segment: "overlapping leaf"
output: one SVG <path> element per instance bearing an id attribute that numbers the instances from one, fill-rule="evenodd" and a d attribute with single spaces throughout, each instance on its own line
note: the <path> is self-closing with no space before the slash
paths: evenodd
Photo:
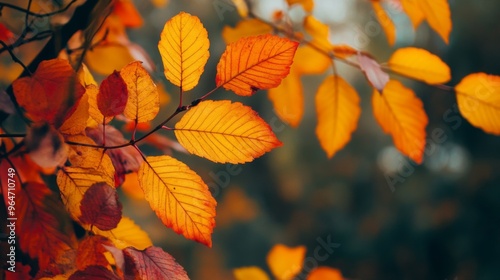
<path id="1" fill-rule="evenodd" d="M 119 72 L 115 71 L 104 80 L 102 82 L 99 88 L 99 92 L 97 95 L 97 107 L 104 117 L 112 117 L 117 115 L 123 113 L 128 99 L 128 92 L 127 85 L 121 76 Z"/>
<path id="2" fill-rule="evenodd" d="M 257 113 L 250 108 L 239 103 L 232 103 L 229 101 L 203 101 L 197 106 L 188 111 L 175 126 L 175 133 L 180 144 L 186 148 L 189 152 L 208 159 L 215 162 L 226 163 L 242 163 L 251 161 L 276 147 L 281 146 L 281 142 L 276 137 L 267 123 L 259 117 Z"/>
<path id="3" fill-rule="evenodd" d="M 361 109 L 359 104 L 360 100 L 355 89 L 351 86 L 339 76 L 329 76 L 323 82 L 319 88 L 316 97 L 316 107 L 318 122 L 316 129 L 316 134 L 322 147 L 325 151 L 330 159 L 335 153 L 344 147 L 351 140 L 351 135 L 356 128 L 361 113 Z"/>
<path id="4" fill-rule="evenodd" d="M 222 36 L 226 44 L 230 44 L 239 40 L 246 37 L 267 34 L 271 33 L 273 30 L 271 26 L 257 19 L 246 19 L 241 21 L 234 27 L 225 26 L 222 31 Z"/>
<path id="5" fill-rule="evenodd" d="M 89 235 L 83 239 L 80 243 L 77 251 L 76 260 L 76 264 L 77 268 L 82 270 L 89 266 L 93 265 L 97 265 L 106 267 L 109 263 L 106 258 L 104 254 L 107 251 L 103 245 L 111 245 L 111 241 L 104 237 L 99 235 Z"/>
<path id="6" fill-rule="evenodd" d="M 425 145 L 426 133 L 425 128 L 428 122 L 427 116 L 424 110 L 422 101 L 418 99 L 412 90 L 406 87 L 398 81 L 390 80 L 381 94 L 376 89 L 373 94 L 372 103 L 374 115 L 376 119 L 381 126 L 385 133 L 391 134 L 395 145 L 401 152 L 417 163 L 422 163 Z"/>
<path id="7" fill-rule="evenodd" d="M 97 235 L 100 235 L 106 237 L 113 242 L 114 246 L 119 249 L 123 249 L 129 247 L 133 247 L 139 250 L 143 250 L 148 247 L 152 246 L 152 242 L 150 238 L 147 233 L 138 226 L 134 221 L 127 217 L 123 216 L 116 228 L 108 231 L 102 231 L 95 227 L 92 228 L 92 232 Z"/>
<path id="8" fill-rule="evenodd" d="M 292 71 L 282 82 L 278 87 L 270 89 L 268 93 L 269 98 L 273 103 L 274 109 L 279 118 L 293 127 L 297 127 L 302 119 L 304 112 L 304 98 L 302 84 L 300 80 L 300 76 Z"/>
<path id="9" fill-rule="evenodd" d="M 165 252 L 161 248 L 155 247 L 149 247 L 143 251 L 139 251 L 133 248 L 127 248 L 123 250 L 125 261 L 125 275 L 135 275 L 135 279 L 166 279 L 187 280 L 189 279 L 185 271 L 175 260 L 171 255 Z"/>
<path id="10" fill-rule="evenodd" d="M 186 238 L 194 240 L 211 247 L 212 243 L 211 236 L 215 223 L 215 210 L 216 202 L 210 193 L 207 186 L 200 177 L 185 164 L 169 156 L 159 156 L 155 157 L 148 157 L 141 167 L 138 174 L 139 180 L 142 188 L 145 194 L 145 198 L 157 215 L 166 226 L 172 228 L 176 233 L 184 235 Z"/>
<path id="11" fill-rule="evenodd" d="M 432 29 L 436 31 L 443 39 L 447 44 L 449 41 L 449 35 L 452 29 L 451 13 L 448 0 L 401 0 L 404 9 L 412 21 L 415 28 L 421 23 L 423 19 L 426 19 Z"/>
<path id="12" fill-rule="evenodd" d="M 455 88 L 458 106 L 461 113 L 471 124 L 491 134 L 500 135 L 500 77 L 483 73 L 477 73 L 466 76 Z"/>
<path id="13" fill-rule="evenodd" d="M 166 23 L 161 34 L 161 38 L 158 45 L 164 67 L 166 78 L 175 85 L 179 87 L 185 92 L 193 88 L 198 84 L 200 77 L 204 70 L 205 65 L 209 57 L 209 46 L 208 33 L 198 18 L 187 13 L 181 12 Z"/>
<path id="14" fill-rule="evenodd" d="M 284 78 L 288 75 L 298 43 L 285 38 L 280 37 L 267 34 L 263 35 L 247 37 L 228 45 L 217 66 L 216 84 L 234 92 L 239 95 L 248 96 L 253 94 L 260 89 L 269 89 L 278 86 Z"/>
<path id="15" fill-rule="evenodd" d="M 111 230 L 117 226 L 122 217 L 122 205 L 118 200 L 118 196 L 116 189 L 104 183 L 95 183 L 85 192 L 80 204 L 80 208 L 82 215 L 79 221 L 90 225 L 95 226 L 101 230 Z"/>
<path id="16" fill-rule="evenodd" d="M 437 56 L 431 53 L 426 50 L 412 47 L 398 49 L 398 50 L 392 55 L 388 63 L 392 71 L 406 76 L 412 78 L 423 81 L 429 84 L 442 84 L 448 82 L 451 78 L 451 71 L 448 65 Z"/>

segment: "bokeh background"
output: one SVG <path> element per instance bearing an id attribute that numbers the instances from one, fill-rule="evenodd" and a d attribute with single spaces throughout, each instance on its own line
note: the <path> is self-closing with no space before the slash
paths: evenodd
<path id="1" fill-rule="evenodd" d="M 307 77 L 303 79 L 306 111 L 304 118 L 296 130 L 283 124 L 274 113 L 266 92 L 259 92 L 251 98 L 241 99 L 228 92 L 218 91 L 212 98 L 237 100 L 252 106 L 270 123 L 284 146 L 248 164 L 238 166 L 213 164 L 206 160 L 180 154 L 176 155 L 198 172 L 211 187 L 218 202 L 213 248 L 209 249 L 182 238 L 160 224 L 144 202 L 131 201 L 125 212 L 144 225 L 156 243 L 162 246 L 184 265 L 192 279 L 232 279 L 231 268 L 255 265 L 268 270 L 265 259 L 270 248 L 277 243 L 293 246 L 304 245 L 308 247 L 307 256 L 313 256 L 314 249 L 320 245 L 317 239 L 330 240 L 339 245 L 321 265 L 339 268 L 348 279 L 500 279 L 500 139 L 473 127 L 457 113 L 454 93 L 405 80 L 423 100 L 429 117 L 428 133 L 431 140 L 423 164 L 418 167 L 396 152 L 390 136 L 384 134 L 374 119 L 371 108 L 371 90 L 358 70 L 338 64 L 339 72 L 355 86 L 361 96 L 363 109 L 358 128 L 347 147 L 329 160 L 321 149 L 314 132 L 316 123 L 313 95 L 324 76 Z M 451 66 L 453 79 L 448 85 L 456 85 L 466 74 L 478 72 L 500 75 L 500 20 L 498 16 L 500 1 L 450 1 L 454 26 L 448 46 L 425 24 L 414 32 L 406 15 L 391 13 L 398 26 L 398 41 L 396 47 L 390 48 L 371 11 L 369 1 L 327 0 L 316 2 L 314 15 L 331 25 L 331 40 L 335 43 L 346 43 L 370 52 L 381 62 L 386 61 L 395 48 L 411 45 L 425 48 L 438 55 Z M 215 67 L 225 46 L 220 32 L 225 25 L 234 26 L 239 19 L 236 10 L 229 10 L 219 16 L 216 7 L 227 2 L 210 0 L 172 1 L 163 9 L 153 8 L 148 1 L 135 1 L 146 20 L 144 28 L 129 31 L 130 39 L 143 46 L 157 63 L 159 78 L 163 73 L 156 45 L 165 21 L 182 10 L 199 16 L 209 32 L 211 57 L 199 86 L 187 96 L 200 96 L 214 87 Z M 433 140 L 432 133 L 440 133 L 442 141 Z M 162 78 L 168 91 L 177 92 Z M 178 96 L 172 95 L 172 103 L 176 104 Z"/>

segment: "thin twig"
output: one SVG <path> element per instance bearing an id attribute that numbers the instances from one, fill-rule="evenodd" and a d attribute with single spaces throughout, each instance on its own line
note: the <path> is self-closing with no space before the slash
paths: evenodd
<path id="1" fill-rule="evenodd" d="M 16 10 L 22 12 L 26 14 L 26 17 L 29 16 L 40 18 L 48 17 L 62 13 L 68 10 L 73 4 L 77 2 L 77 0 L 73 0 L 64 7 L 56 11 L 51 12 L 47 13 L 41 13 L 43 14 L 33 12 L 28 9 L 23 8 L 9 3 L 1 2 L 0 3 L 0 8 L 1 10 L 4 6 L 5 7 Z M 29 5 L 31 5 L 31 0 L 30 1 Z"/>

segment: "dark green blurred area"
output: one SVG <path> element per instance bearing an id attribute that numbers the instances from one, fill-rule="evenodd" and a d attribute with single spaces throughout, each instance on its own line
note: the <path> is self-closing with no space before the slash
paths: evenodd
<path id="1" fill-rule="evenodd" d="M 361 74 L 352 74 L 352 69 L 340 67 L 340 75 L 346 73 L 362 99 L 363 111 L 358 128 L 348 146 L 329 160 L 321 149 L 315 134 L 314 94 L 322 77 L 305 77 L 306 114 L 298 129 L 289 128 L 276 118 L 265 92 L 259 92 L 251 98 L 237 98 L 235 94 L 219 91 L 212 98 L 241 101 L 257 110 L 271 125 L 284 146 L 248 164 L 237 166 L 217 165 L 194 156 L 174 155 L 195 169 L 212 188 L 219 204 L 212 250 L 185 240 L 160 224 L 145 203 L 131 201 L 124 206 L 125 213 L 143 225 L 157 244 L 173 255 L 193 279 L 232 279 L 231 268 L 256 265 L 266 269 L 266 254 L 273 245 L 281 243 L 291 246 L 307 245 L 307 257 L 314 259 L 314 250 L 321 244 L 318 240 L 329 240 L 340 245 L 323 261 L 315 260 L 318 265 L 336 267 L 349 279 L 500 279 L 500 138 L 474 128 L 455 111 L 456 101 L 453 93 L 406 81 L 422 99 L 429 117 L 428 134 L 441 130 L 443 142 L 430 147 L 422 166 L 413 165 L 394 151 L 392 139 L 379 128 L 371 113 L 371 91 Z M 448 85 L 455 85 L 467 74 L 478 72 L 500 75 L 500 1 L 451 1 L 454 26 L 449 47 L 425 24 L 418 29 L 414 45 L 437 54 L 451 66 L 453 79 Z M 211 57 L 198 87 L 186 95 L 195 99 L 214 87 L 215 67 L 225 46 L 220 33 L 224 25 L 233 25 L 239 20 L 235 11 L 225 12 L 221 21 L 213 5 L 218 1 L 173 1 L 163 9 L 154 9 L 148 1 L 135 1 L 145 18 L 145 27 L 130 31 L 131 40 L 143 46 L 158 65 L 157 77 L 162 77 L 162 67 L 156 45 L 164 22 L 180 11 L 189 12 L 200 17 L 209 32 Z M 388 48 L 384 34 L 380 34 L 370 39 L 369 50 L 380 61 L 386 61 L 395 48 Z M 354 6 L 354 25 L 361 26 L 372 20 L 367 2 L 359 1 Z M 172 105 L 163 112 L 172 111 L 179 98 L 172 94 Z M 170 93 L 178 92 L 162 78 Z M 392 185 L 386 181 L 388 177 L 401 179 Z M 409 42 L 403 42 L 396 47 L 406 46 Z M 306 263 L 310 268 L 315 262 Z"/>

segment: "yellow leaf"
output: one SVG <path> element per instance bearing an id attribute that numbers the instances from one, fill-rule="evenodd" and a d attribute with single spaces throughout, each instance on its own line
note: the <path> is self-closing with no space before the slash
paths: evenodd
<path id="1" fill-rule="evenodd" d="M 127 247 L 131 246 L 139 250 L 143 250 L 153 245 L 151 240 L 146 232 L 142 230 L 139 226 L 134 223 L 134 221 L 127 217 L 123 216 L 116 228 L 109 231 L 104 231 L 100 230 L 96 227 L 92 227 L 92 232 L 97 235 L 100 235 L 106 237 L 112 241 L 115 246 L 119 249 L 124 249 Z"/>
<path id="2" fill-rule="evenodd" d="M 422 163 L 425 145 L 426 133 L 425 128 L 428 122 L 427 116 L 424 110 L 422 101 L 417 97 L 411 89 L 407 88 L 397 80 L 391 80 L 386 86 L 381 94 L 376 89 L 373 94 L 372 103 L 374 115 L 380 125 L 385 133 L 391 134 L 395 145 L 403 154 L 409 157 L 417 163 Z"/>
<path id="3" fill-rule="evenodd" d="M 168 0 L 151 0 L 152 4 L 156 7 L 158 8 L 162 8 L 166 6 L 170 1 Z"/>
<path id="4" fill-rule="evenodd" d="M 68 158 L 72 166 L 76 167 L 98 169 L 101 164 L 101 160 L 106 162 L 110 159 L 105 155 L 103 155 L 105 150 L 92 147 L 87 147 L 86 145 L 96 145 L 96 143 L 90 138 L 84 135 L 68 135 L 65 140 L 75 143 L 80 143 L 84 145 L 70 145 L 70 150 Z M 111 170 L 106 171 L 111 174 Z M 109 163 L 105 163 L 106 165 Z"/>
<path id="5" fill-rule="evenodd" d="M 239 21 L 237 25 L 233 28 L 234 27 L 225 26 L 222 31 L 222 36 L 226 44 L 230 44 L 239 40 L 246 37 L 267 34 L 271 33 L 273 30 L 271 26 L 257 19 L 244 19 L 246 20 Z"/>
<path id="6" fill-rule="evenodd" d="M 85 64 L 82 64 L 82 66 L 78 72 L 77 74 L 81 84 L 84 86 L 86 86 L 92 84 L 98 86 L 98 85 L 93 76 L 88 68 Z"/>
<path id="7" fill-rule="evenodd" d="M 175 85 L 179 87 L 185 92 L 195 87 L 198 83 L 207 61 L 209 57 L 209 44 L 208 33 L 198 18 L 187 13 L 181 12 L 166 23 L 161 34 L 161 38 L 158 45 L 164 67 L 164 72 L 167 79 Z"/>
<path id="8" fill-rule="evenodd" d="M 218 87 L 223 86 L 225 89 L 234 91 L 237 95 L 247 96 L 251 95 L 260 89 L 269 89 L 278 86 L 284 78 L 288 75 L 298 43 L 285 38 L 267 34 L 267 35 L 254 36 L 241 39 L 234 43 L 228 45 L 217 66 L 216 83 Z"/>
<path id="9" fill-rule="evenodd" d="M 307 278 L 307 280 L 342 280 L 344 279 L 341 272 L 337 269 L 335 269 L 327 267 L 322 267 L 320 266 L 311 271 Z"/>
<path id="10" fill-rule="evenodd" d="M 99 88 L 97 85 L 91 84 L 87 85 L 85 89 L 85 93 L 88 97 L 89 113 L 90 118 L 88 118 L 87 122 L 87 126 L 90 127 L 94 127 L 98 125 L 99 124 L 103 124 L 103 121 L 108 124 L 112 119 L 112 117 L 108 117 L 104 118 L 104 116 L 99 109 L 97 103 L 97 96 L 99 92 Z"/>
<path id="11" fill-rule="evenodd" d="M 147 122 L 155 118 L 159 111 L 160 104 L 158 91 L 156 86 L 146 69 L 142 66 L 141 62 L 136 61 L 129 64 L 120 71 L 120 75 L 126 83 L 128 91 L 128 100 L 124 112 L 124 116 L 139 123 Z"/>
<path id="12" fill-rule="evenodd" d="M 312 0 L 287 0 L 289 6 L 291 6 L 295 4 L 299 4 L 303 6 L 304 10 L 308 12 L 312 12 L 312 11 L 314 7 L 314 1 Z"/>
<path id="13" fill-rule="evenodd" d="M 292 71 L 282 82 L 278 87 L 270 89 L 268 92 L 268 97 L 272 102 L 276 113 L 281 120 L 293 127 L 297 127 L 299 125 L 304 113 L 304 100 L 302 84 L 299 75 Z"/>
<path id="14" fill-rule="evenodd" d="M 410 19 L 413 25 L 414 29 L 416 29 L 422 22 L 425 18 L 425 16 L 420 8 L 420 7 L 417 1 L 413 0 L 401 0 L 402 5 L 404 10 Z"/>
<path id="15" fill-rule="evenodd" d="M 204 101 L 188 111 L 175 126 L 175 134 L 180 144 L 186 148 L 189 152 L 208 159 L 215 162 L 226 163 L 240 163 L 249 162 L 274 148 L 283 145 L 276 137 L 267 123 L 259 117 L 257 113 L 250 108 L 239 103 L 232 103 L 227 100 L 222 101 Z"/>
<path id="16" fill-rule="evenodd" d="M 200 177 L 185 164 L 169 156 L 158 156 L 156 157 L 148 157 L 141 167 L 138 173 L 139 181 L 144 192 L 145 198 L 157 215 L 166 226 L 173 229 L 176 233 L 184 235 L 187 238 L 201 243 L 211 247 L 212 243 L 211 236 L 215 223 L 215 207 L 217 203 L 211 194 L 207 186 Z"/>
<path id="17" fill-rule="evenodd" d="M 389 16 L 384 9 L 380 0 L 376 0 L 374 1 L 372 0 L 372 5 L 376 16 L 378 21 L 382 27 L 386 35 L 389 45 L 394 45 L 396 40 L 396 28 L 392 20 Z"/>
<path id="18" fill-rule="evenodd" d="M 98 168 L 66 167 L 60 170 L 57 174 L 57 182 L 61 195 L 62 200 L 67 210 L 75 221 L 77 221 L 81 214 L 80 208 L 80 204 L 84 194 L 94 183 L 104 182 L 111 186 L 115 186 L 114 175 L 114 168 L 109 157 L 104 154 L 101 163 Z"/>
<path id="19" fill-rule="evenodd" d="M 294 59 L 294 63 L 292 66 L 292 70 L 302 75 L 306 74 L 309 75 L 318 75 L 324 73 L 327 69 L 332 63 L 330 57 L 307 45 L 298 48 Z"/>
<path id="20" fill-rule="evenodd" d="M 246 267 L 238 268 L 233 270 L 234 277 L 238 280 L 269 280 L 268 276 L 262 269 L 258 267 L 253 266 L 251 267 Z"/>
<path id="21" fill-rule="evenodd" d="M 500 135 L 500 76 L 495 76 L 482 73 L 477 73 L 466 76 L 455 88 L 457 96 L 457 101 L 460 112 L 473 126 L 480 128 L 486 132 L 496 135 Z"/>
<path id="22" fill-rule="evenodd" d="M 310 15 L 305 18 L 304 23 L 304 28 L 307 32 L 312 38 L 311 43 L 315 46 L 323 50 L 328 51 L 333 47 L 329 40 L 330 32 L 328 25 L 325 24 L 318 20 L 314 17 Z"/>
<path id="23" fill-rule="evenodd" d="M 338 76 L 329 76 L 323 82 L 319 88 L 316 97 L 316 106 L 318 122 L 316 129 L 316 134 L 324 151 L 326 152 L 329 158 L 333 157 L 335 153 L 344 147 L 351 140 L 351 134 L 355 131 L 361 112 L 360 104 L 360 99 L 353 87 L 348 84 L 345 80 Z"/>
<path id="24" fill-rule="evenodd" d="M 115 42 L 109 43 L 102 43 L 94 47 L 86 52 L 85 59 L 87 65 L 94 71 L 102 75 L 109 75 L 114 71 L 122 68 L 134 60 L 133 56 L 130 53 L 129 49 L 125 45 Z"/>
<path id="25" fill-rule="evenodd" d="M 420 0 L 417 2 L 419 5 L 421 10 L 425 16 L 431 28 L 435 30 L 443 39 L 448 45 L 449 41 L 449 35 L 452 29 L 452 25 L 450 8 L 447 0 Z"/>
<path id="26" fill-rule="evenodd" d="M 442 84 L 448 82 L 451 78 L 451 71 L 447 64 L 444 62 L 437 56 L 431 53 L 426 50 L 412 47 L 408 47 L 399 49 L 392 55 L 388 63 L 391 70 L 395 72 L 411 78 L 423 81 L 429 84 Z"/>
<path id="27" fill-rule="evenodd" d="M 87 126 L 87 122 L 89 118 L 89 110 L 88 95 L 83 95 L 78 104 L 75 111 L 73 113 L 69 118 L 67 118 L 59 129 L 62 134 L 69 135 L 75 135 L 84 132 Z"/>
<path id="28" fill-rule="evenodd" d="M 249 10 L 248 6 L 247 5 L 245 0 L 231 0 L 236 7 L 237 10 L 239 14 L 242 18 L 246 18 L 248 16 Z"/>
<path id="29" fill-rule="evenodd" d="M 306 250 L 305 246 L 292 247 L 288 247 L 281 244 L 276 244 L 270 251 L 267 256 L 267 263 L 271 271 L 277 280 L 284 280 L 291 279 L 301 271 L 303 264 L 305 256 Z"/>
<path id="30" fill-rule="evenodd" d="M 125 175 L 125 180 L 122 185 L 121 187 L 125 194 L 130 198 L 137 200 L 144 200 L 144 193 L 140 186 L 138 178 L 138 173 L 134 172 Z"/>

